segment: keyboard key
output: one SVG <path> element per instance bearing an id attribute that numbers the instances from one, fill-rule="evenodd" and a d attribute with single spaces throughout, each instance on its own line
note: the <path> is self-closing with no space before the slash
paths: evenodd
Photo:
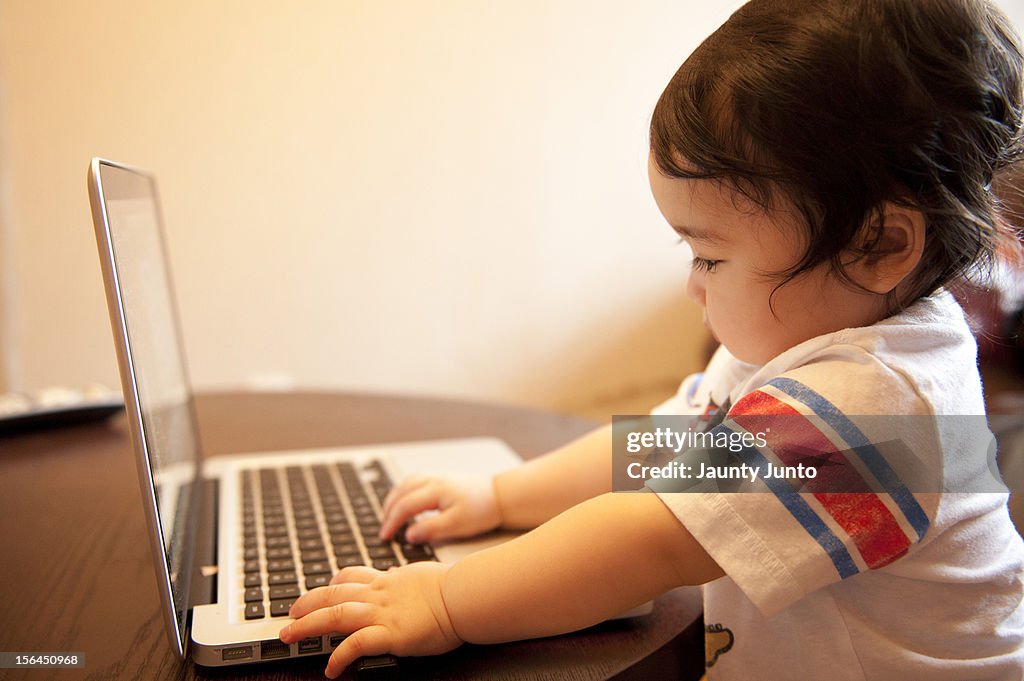
<path id="1" fill-rule="evenodd" d="M 261 568 L 261 562 L 258 560 L 246 560 L 244 566 L 244 573 L 252 573 L 259 572 Z"/>
<path id="2" fill-rule="evenodd" d="M 266 541 L 266 545 L 269 549 L 285 547 L 290 547 L 290 538 L 286 535 L 284 536 L 280 536 L 268 537 Z"/>
<path id="3" fill-rule="evenodd" d="M 278 585 L 294 584 L 297 583 L 297 578 L 295 572 L 280 572 L 270 574 L 268 580 L 269 584 L 273 586 Z"/>
<path id="4" fill-rule="evenodd" d="M 290 585 L 276 586 L 272 586 L 269 592 L 269 596 L 271 600 L 290 598 L 294 599 L 298 598 L 300 594 L 298 586 L 295 583 Z"/>
<path id="5" fill-rule="evenodd" d="M 270 613 L 272 617 L 276 617 L 287 616 L 291 606 L 296 599 L 290 599 L 275 600 L 271 601 Z"/>
<path id="6" fill-rule="evenodd" d="M 353 511 L 356 517 L 356 521 L 360 525 L 370 522 L 376 522 L 377 518 L 376 511 L 367 503 L 363 505 L 354 506 Z"/>
<path id="7" fill-rule="evenodd" d="M 248 588 L 257 587 L 262 585 L 262 576 L 258 573 L 250 573 L 245 575 L 244 582 L 245 587 Z"/>
<path id="8" fill-rule="evenodd" d="M 376 522 L 363 524 L 360 525 L 360 531 L 364 537 L 375 537 L 379 536 L 381 527 L 379 523 L 375 521 Z"/>
<path id="9" fill-rule="evenodd" d="M 292 559 L 292 552 L 290 546 L 285 547 L 269 548 L 267 551 L 267 559 Z"/>
<path id="10" fill-rule="evenodd" d="M 414 562 L 430 560 L 434 560 L 434 555 L 429 546 L 425 545 L 402 544 L 400 548 L 402 553 L 408 562 Z"/>
<path id="11" fill-rule="evenodd" d="M 339 556 L 344 555 L 360 555 L 361 553 L 359 546 L 354 542 L 340 542 L 333 545 L 335 554 Z"/>
<path id="12" fill-rule="evenodd" d="M 257 587 L 258 588 L 249 588 L 245 590 L 245 594 L 244 599 L 246 603 L 254 602 L 258 602 L 262 603 L 263 599 L 263 593 L 262 589 Z"/>
<path id="13" fill-rule="evenodd" d="M 306 578 L 305 585 L 307 590 L 311 590 L 319 587 L 328 585 L 330 582 L 330 574 L 318 574 Z"/>
<path id="14" fill-rule="evenodd" d="M 323 550 L 315 550 L 313 551 L 303 551 L 301 555 L 304 563 L 309 562 L 327 561 L 327 553 Z"/>
<path id="15" fill-rule="evenodd" d="M 378 459 L 373 459 L 364 466 L 364 470 L 371 472 L 376 472 L 378 481 L 382 484 L 390 484 L 390 479 L 386 469 L 382 460 Z"/>
<path id="16" fill-rule="evenodd" d="M 368 549 L 368 553 L 371 559 L 377 560 L 375 559 L 395 558 L 394 551 L 388 546 L 384 546 L 380 547 L 376 547 Z"/>
<path id="17" fill-rule="evenodd" d="M 326 562 L 318 562 L 304 563 L 303 568 L 303 573 L 307 576 L 321 574 L 329 574 L 331 571 L 330 565 Z"/>
<path id="18" fill-rule="evenodd" d="M 247 620 L 264 618 L 265 616 L 264 606 L 262 602 L 256 603 L 247 603 L 245 610 L 245 619 Z"/>
<path id="19" fill-rule="evenodd" d="M 332 531 L 331 536 L 332 543 L 336 544 L 350 542 L 354 542 L 354 534 L 350 531 Z"/>
<path id="20" fill-rule="evenodd" d="M 386 570 L 392 567 L 397 567 L 399 563 L 397 559 L 391 558 L 382 558 L 384 559 L 373 560 L 372 565 L 375 569 L 382 570 Z"/>
<path id="21" fill-rule="evenodd" d="M 347 516 L 342 511 L 333 511 L 331 512 L 325 512 L 325 519 L 330 527 L 339 524 L 347 525 Z"/>
<path id="22" fill-rule="evenodd" d="M 272 560 L 268 562 L 268 566 L 267 568 L 268 572 L 276 572 L 293 571 L 295 566 L 294 561 L 290 559 L 284 560 Z"/>
<path id="23" fill-rule="evenodd" d="M 299 546 L 301 550 L 314 550 L 323 549 L 323 541 L 319 537 L 314 539 L 304 539 L 299 542 Z"/>
<path id="24" fill-rule="evenodd" d="M 258 549 L 255 547 L 246 547 L 244 551 L 244 559 L 248 561 L 249 560 L 256 560 L 259 556 Z"/>
<path id="25" fill-rule="evenodd" d="M 338 568 L 340 569 L 346 567 L 366 565 L 361 555 L 345 555 L 343 556 L 338 556 L 337 559 Z"/>

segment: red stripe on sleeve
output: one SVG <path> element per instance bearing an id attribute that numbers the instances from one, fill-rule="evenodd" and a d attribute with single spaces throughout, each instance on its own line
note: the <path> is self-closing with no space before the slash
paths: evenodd
<path id="1" fill-rule="evenodd" d="M 868 567 L 872 569 L 884 566 L 905 554 L 911 543 L 889 509 L 869 487 L 861 474 L 822 432 L 806 417 L 787 404 L 762 391 L 754 391 L 738 401 L 727 417 L 749 432 L 764 433 L 768 446 L 785 466 L 795 466 L 800 464 L 816 466 L 818 477 L 807 481 L 801 491 L 811 492 L 835 521 L 850 536 Z"/>

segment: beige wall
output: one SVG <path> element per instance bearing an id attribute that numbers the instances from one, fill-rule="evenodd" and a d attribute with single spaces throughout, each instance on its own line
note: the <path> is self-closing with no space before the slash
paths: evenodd
<path id="1" fill-rule="evenodd" d="M 17 388 L 15 365 L 17 354 L 14 350 L 13 330 L 12 325 L 15 317 L 13 304 L 16 289 L 15 274 L 15 260 L 10 237 L 12 230 L 10 215 L 11 204 L 10 155 L 9 128 L 6 124 L 9 105 L 6 97 L 7 88 L 2 75 L 5 71 L 3 67 L 5 57 L 0 43 L 0 394 Z"/>
<path id="2" fill-rule="evenodd" d="M 646 127 L 655 99 L 684 56 L 738 4 L 669 0 L 618 2 L 514 0 L 236 2 L 72 0 L 6 0 L 0 3 L 0 167 L 1 367 L 7 390 L 117 381 L 85 186 L 88 158 L 99 155 L 152 169 L 158 174 L 193 380 L 201 388 L 265 385 L 434 393 L 519 402 L 596 414 L 623 397 L 643 407 L 699 365 L 704 341 L 697 312 L 682 293 L 687 257 L 657 213 L 645 183 Z"/>

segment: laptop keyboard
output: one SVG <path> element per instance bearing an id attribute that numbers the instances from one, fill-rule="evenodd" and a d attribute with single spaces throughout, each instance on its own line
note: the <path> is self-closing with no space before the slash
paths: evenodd
<path id="1" fill-rule="evenodd" d="M 353 463 L 307 465 L 245 471 L 241 473 L 243 546 L 244 616 L 246 620 L 286 616 L 292 604 L 303 592 L 328 584 L 334 573 L 347 566 L 368 565 L 381 570 L 411 562 L 436 559 L 429 545 L 411 545 L 404 541 L 404 528 L 397 533 L 394 541 L 379 539 L 380 521 L 378 510 L 392 486 L 381 461 L 375 460 L 362 466 L 363 476 Z"/>

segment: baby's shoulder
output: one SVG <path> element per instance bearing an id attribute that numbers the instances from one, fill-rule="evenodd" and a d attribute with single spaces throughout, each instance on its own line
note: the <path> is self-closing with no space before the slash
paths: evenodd
<path id="1" fill-rule="evenodd" d="M 750 392 L 762 389 L 788 395 L 790 399 L 826 400 L 844 412 L 864 415 L 883 414 L 984 414 L 980 377 L 976 364 L 977 348 L 960 309 L 947 293 L 921 302 L 904 313 L 868 327 L 842 330 L 798 345 L 761 367 L 733 396 L 734 405 Z"/>
<path id="2" fill-rule="evenodd" d="M 736 401 L 736 407 L 741 408 L 752 392 L 766 393 L 793 405 L 817 411 L 828 410 L 860 415 L 891 414 L 926 414 L 932 412 L 931 401 L 923 394 L 914 376 L 889 363 L 869 350 L 855 345 L 835 345 L 809 358 L 805 362 L 775 374 L 756 377 L 750 383 L 750 390 Z"/>

